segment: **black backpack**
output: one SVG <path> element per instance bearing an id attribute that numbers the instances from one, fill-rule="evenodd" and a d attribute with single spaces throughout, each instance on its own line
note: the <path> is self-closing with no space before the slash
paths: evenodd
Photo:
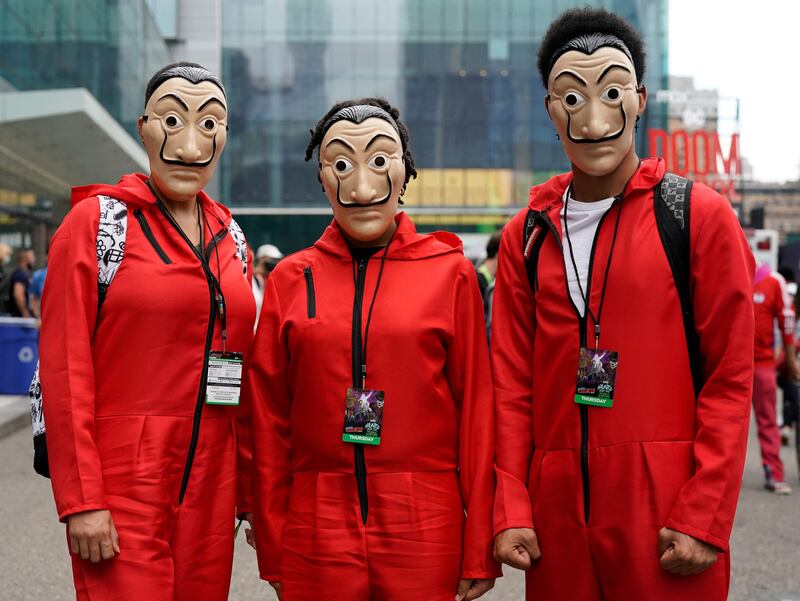
<path id="1" fill-rule="evenodd" d="M 690 284 L 690 233 L 689 224 L 692 181 L 671 173 L 666 173 L 655 189 L 654 200 L 654 210 L 659 233 L 671 270 L 680 301 L 694 387 L 696 397 L 702 386 L 702 376 L 699 352 L 699 343 L 694 320 Z M 537 288 L 537 265 L 539 252 L 546 236 L 542 234 L 546 227 L 539 211 L 529 210 L 523 225 L 523 251 L 528 279 L 532 290 Z"/>

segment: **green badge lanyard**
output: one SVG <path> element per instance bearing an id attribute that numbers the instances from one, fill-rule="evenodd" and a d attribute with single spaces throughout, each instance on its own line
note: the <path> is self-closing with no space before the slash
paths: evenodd
<path id="1" fill-rule="evenodd" d="M 612 208 L 619 200 L 619 210 L 616 219 L 612 241 L 604 276 L 600 302 L 598 310 L 597 317 L 592 311 L 590 304 L 590 299 L 587 298 L 582 286 L 579 272 L 575 258 L 573 248 L 568 230 L 568 203 L 571 196 L 572 188 L 572 184 L 569 185 L 564 207 L 564 232 L 569 248 L 571 261 L 576 278 L 580 294 L 584 301 L 584 319 L 587 312 L 591 317 L 595 325 L 595 351 L 597 352 L 599 348 L 600 330 L 600 323 L 605 299 L 609 273 L 616 242 L 624 198 L 624 192 L 616 196 L 612 204 Z M 591 282 L 588 281 L 589 273 L 587 273 L 587 290 Z"/>

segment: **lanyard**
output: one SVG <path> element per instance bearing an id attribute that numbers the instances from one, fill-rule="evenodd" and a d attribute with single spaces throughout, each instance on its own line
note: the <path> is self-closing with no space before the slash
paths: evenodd
<path id="1" fill-rule="evenodd" d="M 214 290 L 214 299 L 216 304 L 221 326 L 222 348 L 223 354 L 226 350 L 227 334 L 227 320 L 226 303 L 221 285 L 221 269 L 218 250 L 218 242 L 214 244 L 217 267 L 217 276 L 215 277 L 204 255 L 202 243 L 203 239 L 204 228 L 207 228 L 213 241 L 214 234 L 199 201 L 196 197 L 198 212 L 198 225 L 200 225 L 200 251 L 195 247 L 180 227 L 174 217 L 158 195 L 148 178 L 146 183 L 157 203 L 168 216 L 173 225 L 179 232 L 195 253 Z"/>
<path id="2" fill-rule="evenodd" d="M 385 264 L 386 256 L 394 236 L 393 234 L 382 253 L 380 267 L 375 288 L 368 312 L 367 321 L 365 329 L 363 343 L 361 346 L 361 364 L 362 388 L 366 388 L 367 366 L 367 352 L 368 336 L 375 302 L 379 291 Z M 357 277 L 355 270 L 355 260 L 353 266 L 353 270 L 354 284 Z M 362 291 L 362 303 L 363 301 L 363 289 Z M 369 258 L 365 259 L 368 263 Z"/>
<path id="3" fill-rule="evenodd" d="M 599 350 L 600 328 L 600 322 L 604 305 L 609 272 L 616 242 L 619 224 L 622 211 L 622 203 L 624 199 L 624 193 L 621 193 L 615 197 L 612 207 L 619 202 L 619 210 L 616 219 L 612 241 L 605 270 L 601 295 L 597 316 L 592 311 L 590 304 L 590 299 L 587 298 L 582 286 L 579 272 L 573 251 L 573 247 L 568 230 L 568 203 L 571 196 L 572 185 L 570 185 L 565 202 L 564 215 L 564 232 L 569 248 L 571 261 L 578 284 L 580 294 L 584 301 L 585 310 L 584 319 L 587 312 L 590 315 L 595 325 L 595 351 Z M 588 281 L 589 274 L 587 272 L 587 291 L 590 287 L 591 282 Z"/>

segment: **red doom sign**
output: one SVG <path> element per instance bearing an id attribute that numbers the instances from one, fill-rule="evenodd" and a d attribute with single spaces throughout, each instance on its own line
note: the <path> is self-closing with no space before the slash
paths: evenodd
<path id="1" fill-rule="evenodd" d="M 735 181 L 741 174 L 741 163 L 739 153 L 739 136 L 735 133 L 730 138 L 730 145 L 726 154 L 723 150 L 718 133 L 699 130 L 690 132 L 683 130 L 670 132 L 660 129 L 649 129 L 649 156 L 661 156 L 665 161 L 667 170 L 678 175 L 689 177 L 696 181 L 700 181 L 724 194 L 732 201 L 736 198 Z"/>

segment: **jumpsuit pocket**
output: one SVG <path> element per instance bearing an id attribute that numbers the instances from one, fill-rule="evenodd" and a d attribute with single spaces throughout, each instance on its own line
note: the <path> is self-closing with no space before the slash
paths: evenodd
<path id="1" fill-rule="evenodd" d="M 303 271 L 305 280 L 307 300 L 307 317 L 313 320 L 316 316 L 316 306 L 314 282 L 311 266 L 306 266 Z"/>
<path id="2" fill-rule="evenodd" d="M 166 264 L 171 264 L 172 262 L 161 246 L 158 243 L 141 209 L 135 209 L 134 215 L 139 223 L 142 230 L 145 236 L 161 260 Z"/>
<path id="3" fill-rule="evenodd" d="M 537 523 L 536 517 L 537 499 L 540 484 L 542 463 L 545 455 L 545 451 L 536 449 L 533 455 L 528 476 L 528 483 L 527 487 L 531 504 L 531 509 L 535 527 Z"/>

